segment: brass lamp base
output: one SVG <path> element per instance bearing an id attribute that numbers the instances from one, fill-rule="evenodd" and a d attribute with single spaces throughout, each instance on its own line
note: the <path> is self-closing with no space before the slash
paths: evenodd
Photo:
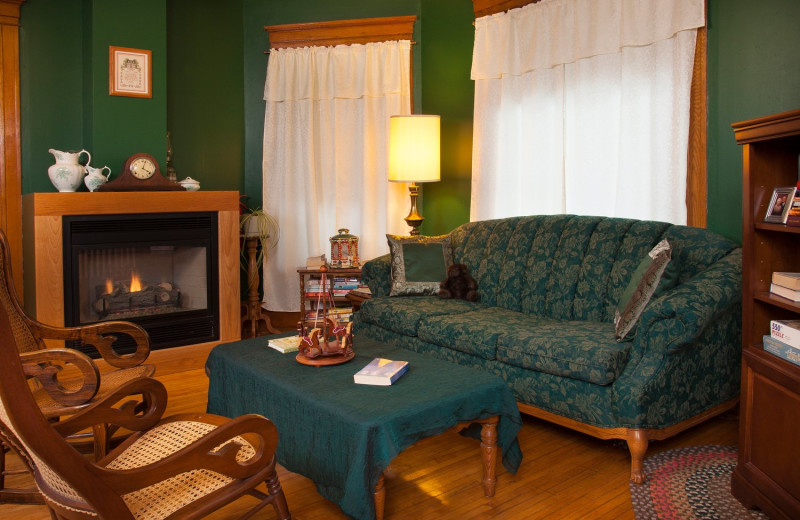
<path id="1" fill-rule="evenodd" d="M 417 200 L 419 192 L 419 187 L 416 183 L 412 182 L 409 187 L 411 202 L 411 208 L 408 216 L 404 219 L 411 228 L 410 235 L 414 236 L 420 234 L 419 227 L 425 219 L 418 213 L 417 206 Z"/>

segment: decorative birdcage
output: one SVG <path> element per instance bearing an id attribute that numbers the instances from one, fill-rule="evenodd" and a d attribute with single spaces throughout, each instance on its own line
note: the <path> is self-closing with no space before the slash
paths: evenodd
<path id="1" fill-rule="evenodd" d="M 338 230 L 338 234 L 330 238 L 331 246 L 331 259 L 330 266 L 334 268 L 347 268 L 359 266 L 358 247 L 358 237 L 349 233 L 349 229 L 343 228 Z"/>

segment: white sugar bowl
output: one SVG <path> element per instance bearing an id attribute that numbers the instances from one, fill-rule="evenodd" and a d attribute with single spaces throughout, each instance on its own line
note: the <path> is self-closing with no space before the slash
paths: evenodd
<path id="1" fill-rule="evenodd" d="M 184 187 L 188 191 L 196 191 L 200 189 L 200 183 L 196 180 L 190 177 L 187 177 L 179 182 L 179 184 Z"/>

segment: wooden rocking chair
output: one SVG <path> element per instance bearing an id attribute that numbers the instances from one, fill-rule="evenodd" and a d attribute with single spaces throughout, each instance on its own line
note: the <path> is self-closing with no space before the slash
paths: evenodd
<path id="1" fill-rule="evenodd" d="M 57 377 L 65 359 L 72 360 L 74 354 L 67 354 L 61 349 L 43 362 L 42 369 L 47 369 L 53 385 L 61 384 L 67 393 L 52 394 L 47 392 L 41 384 L 34 384 L 33 396 L 45 417 L 52 421 L 72 415 L 112 392 L 128 381 L 154 375 L 155 366 L 143 363 L 150 353 L 149 337 L 142 327 L 129 322 L 111 321 L 79 327 L 53 327 L 34 320 L 26 315 L 17 298 L 11 274 L 9 250 L 5 235 L 0 230 L 0 310 L 5 313 L 11 325 L 11 333 L 20 355 L 45 349 L 44 339 L 61 340 L 79 340 L 85 345 L 92 345 L 114 370 L 101 374 L 98 368 L 88 356 L 81 355 L 80 365 L 81 377 L 58 381 Z M 9 449 L 9 445 L 0 438 L 0 503 L 10 502 L 21 503 L 42 503 L 42 498 L 35 489 L 11 489 L 5 487 L 5 476 L 16 472 L 7 471 L 5 456 Z M 100 423 L 92 426 L 91 433 L 78 433 L 70 440 L 74 443 L 91 442 L 97 460 L 107 453 L 110 439 L 117 428 Z M 126 355 L 118 355 L 111 346 L 119 334 L 126 334 L 136 342 L 137 347 L 134 353 Z"/>
<path id="2" fill-rule="evenodd" d="M 7 442 L 26 459 L 53 518 L 58 520 L 97 519 L 130 520 L 193 519 L 202 517 L 245 495 L 256 497 L 260 501 L 241 518 L 247 518 L 270 503 L 281 520 L 290 520 L 291 516 L 277 475 L 275 455 L 278 437 L 274 423 L 259 415 L 246 415 L 233 420 L 208 414 L 184 414 L 162 419 L 167 397 L 164 385 L 152 378 L 141 378 L 125 383 L 104 398 L 71 416 L 56 423 L 47 421 L 30 391 L 26 378 L 37 377 L 44 380 L 44 389 L 55 394 L 62 390 L 48 383 L 47 372 L 41 368 L 54 349 L 32 352 L 20 358 L 15 347 L 16 339 L 6 312 L 0 311 L 0 431 Z M 100 461 L 93 462 L 73 449 L 64 438 L 97 423 L 117 425 L 135 432 Z M 254 488 L 266 481 L 267 493 Z M 78 356 L 73 359 L 79 364 L 83 362 Z"/>

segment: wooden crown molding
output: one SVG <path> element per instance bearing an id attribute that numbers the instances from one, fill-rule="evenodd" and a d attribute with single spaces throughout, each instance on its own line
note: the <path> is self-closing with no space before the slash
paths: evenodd
<path id="1" fill-rule="evenodd" d="M 540 0 L 473 0 L 473 8 L 476 18 L 490 15 L 506 11 L 533 3 L 536 3 Z"/>
<path id="2" fill-rule="evenodd" d="M 329 21 L 265 26 L 265 30 L 269 33 L 270 45 L 271 49 L 298 47 L 347 45 L 398 40 L 412 40 L 414 24 L 417 16 L 406 16 Z"/>

